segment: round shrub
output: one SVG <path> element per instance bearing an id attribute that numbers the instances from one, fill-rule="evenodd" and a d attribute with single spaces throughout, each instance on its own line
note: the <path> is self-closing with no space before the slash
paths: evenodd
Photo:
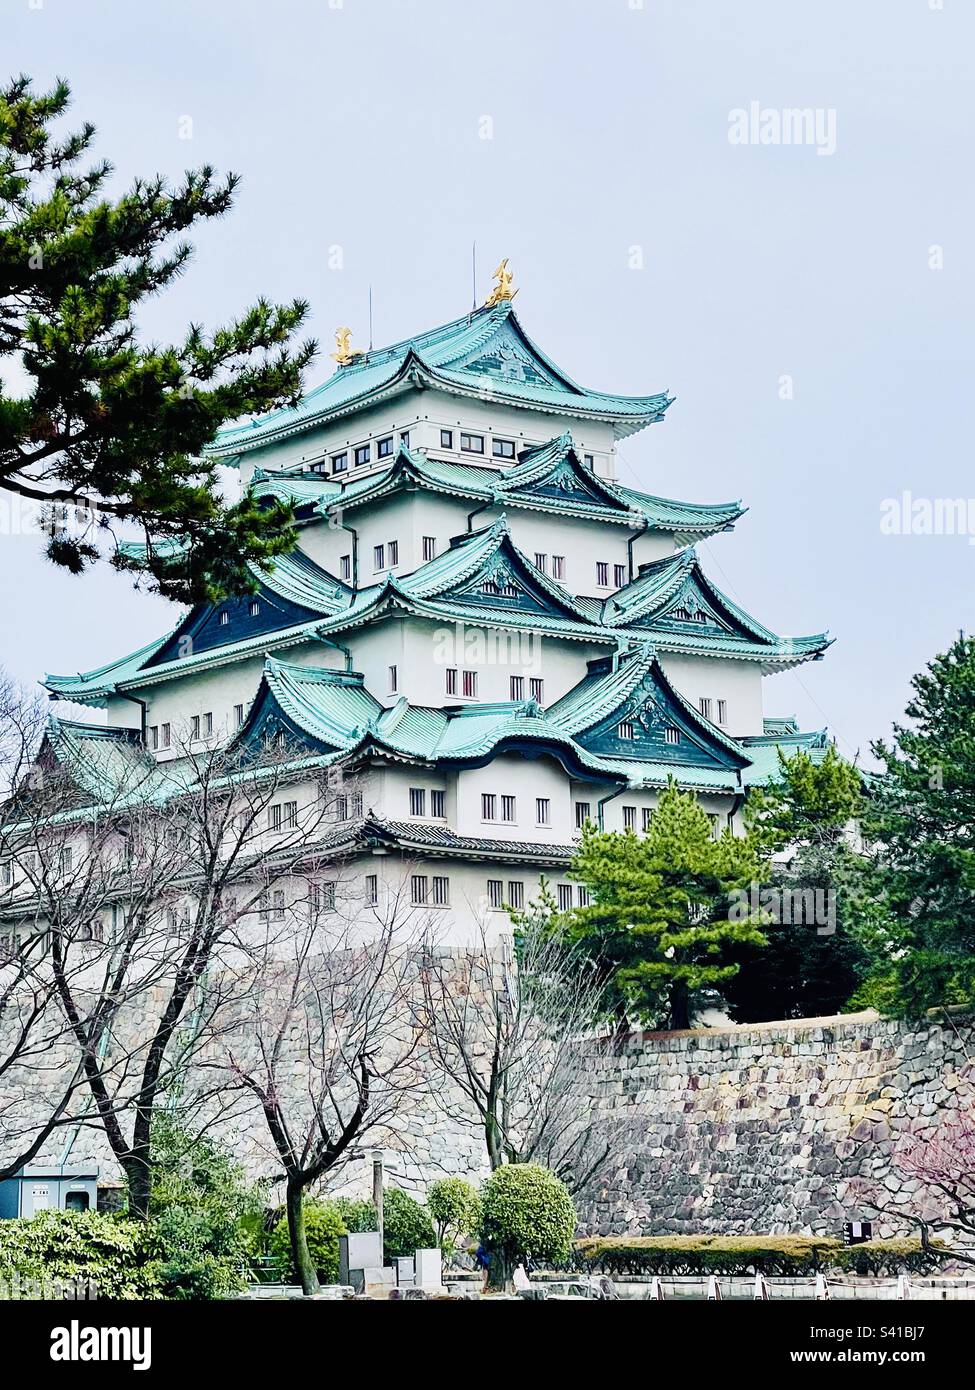
<path id="1" fill-rule="evenodd" d="M 337 1283 L 339 1268 L 339 1237 L 349 1232 L 340 1212 L 333 1201 L 306 1200 L 304 1204 L 304 1219 L 307 1245 L 321 1283 Z M 297 1279 L 292 1263 L 288 1222 L 286 1214 L 276 1224 L 271 1234 L 269 1245 L 271 1254 L 276 1258 L 283 1277 Z"/>
<path id="2" fill-rule="evenodd" d="M 576 1222 L 576 1213 L 567 1187 L 553 1172 L 538 1165 L 503 1165 L 495 1171 L 482 1187 L 481 1239 L 490 1256 L 489 1278 L 492 1288 L 504 1287 L 510 1280 L 515 1266 L 524 1261 L 564 1261 L 569 1253 Z"/>
<path id="3" fill-rule="evenodd" d="M 452 1249 L 456 1243 L 478 1230 L 481 1218 L 481 1200 L 474 1186 L 460 1177 L 437 1180 L 427 1189 L 427 1206 L 436 1225 L 440 1246 L 445 1249 Z"/>
<path id="4" fill-rule="evenodd" d="M 385 1261 L 390 1261 L 397 1257 L 411 1256 L 417 1248 L 433 1248 L 437 1242 L 429 1213 L 421 1204 L 404 1192 L 395 1188 L 388 1188 L 384 1193 L 384 1237 L 383 1244 Z"/>

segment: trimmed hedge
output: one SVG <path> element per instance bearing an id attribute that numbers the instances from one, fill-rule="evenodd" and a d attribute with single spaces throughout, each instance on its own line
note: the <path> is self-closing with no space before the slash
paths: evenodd
<path id="1" fill-rule="evenodd" d="M 691 1236 L 672 1235 L 652 1237 L 591 1237 L 574 1242 L 575 1257 L 585 1268 L 610 1274 L 673 1275 L 717 1274 L 742 1275 L 758 1272 L 780 1276 L 807 1276 L 832 1269 L 877 1276 L 901 1273 L 923 1273 L 937 1266 L 938 1254 L 924 1251 L 918 1239 L 874 1241 L 848 1247 L 837 1238 L 796 1235 Z"/>

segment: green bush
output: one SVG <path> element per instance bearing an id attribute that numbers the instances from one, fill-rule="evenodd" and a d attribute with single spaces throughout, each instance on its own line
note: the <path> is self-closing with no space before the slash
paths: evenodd
<path id="1" fill-rule="evenodd" d="M 371 1201 L 363 1198 L 335 1197 L 330 1200 L 343 1219 L 349 1233 L 358 1233 L 378 1230 L 376 1210 Z"/>
<path id="2" fill-rule="evenodd" d="M 46 1210 L 31 1218 L 0 1220 L 0 1291 L 12 1295 L 29 1284 L 56 1285 L 64 1281 L 90 1281 L 95 1284 L 101 1299 L 130 1300 L 160 1297 L 159 1267 L 154 1258 L 154 1227 L 149 1224 L 94 1212 Z"/>
<path id="3" fill-rule="evenodd" d="M 935 1260 L 923 1252 L 919 1240 L 873 1241 L 849 1248 L 838 1238 L 794 1235 L 687 1236 L 676 1235 L 649 1237 L 592 1237 L 574 1242 L 575 1258 L 589 1269 L 612 1274 L 673 1275 L 719 1274 L 736 1275 L 758 1272 L 781 1276 L 806 1276 L 832 1269 L 879 1276 L 905 1271 L 918 1272 L 934 1266 Z"/>
<path id="4" fill-rule="evenodd" d="M 328 1284 L 337 1283 L 339 1268 L 339 1237 L 348 1233 L 348 1229 L 335 1201 L 309 1199 L 304 1202 L 304 1217 L 307 1245 L 321 1282 Z M 297 1279 L 292 1263 L 288 1222 L 286 1214 L 276 1223 L 271 1234 L 269 1247 L 278 1264 L 282 1278 Z"/>
<path id="5" fill-rule="evenodd" d="M 473 1185 L 460 1178 L 455 1177 L 437 1180 L 427 1189 L 427 1207 L 437 1227 L 438 1238 L 442 1249 L 452 1250 L 460 1240 L 477 1232 L 481 1219 L 481 1202 L 479 1194 Z"/>
<path id="6" fill-rule="evenodd" d="M 538 1165 L 525 1164 L 500 1166 L 483 1185 L 482 1194 L 481 1240 L 491 1256 L 489 1274 L 492 1287 L 503 1287 L 508 1281 L 516 1265 L 524 1261 L 562 1261 L 568 1256 L 576 1221 L 576 1214 L 570 1194 L 564 1183 L 551 1171 Z"/>
<path id="7" fill-rule="evenodd" d="M 175 1117 L 164 1113 L 154 1118 L 152 1137 L 153 1186 L 149 1206 L 163 1298 L 180 1300 L 224 1298 L 246 1287 L 250 1264 L 258 1249 L 264 1202 L 264 1190 L 246 1180 L 242 1167 L 213 1141 L 189 1136 Z"/>
<path id="8" fill-rule="evenodd" d="M 404 1192 L 395 1188 L 388 1188 L 384 1193 L 383 1214 L 384 1238 L 383 1245 L 385 1262 L 389 1262 L 398 1257 L 412 1255 L 417 1248 L 433 1248 L 437 1242 L 429 1213 L 421 1204 Z"/>

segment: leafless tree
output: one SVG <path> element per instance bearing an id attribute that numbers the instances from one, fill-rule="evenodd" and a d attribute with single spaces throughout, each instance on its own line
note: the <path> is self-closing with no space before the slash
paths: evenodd
<path id="1" fill-rule="evenodd" d="M 241 960 L 235 997 L 220 1022 L 220 1046 L 210 1048 L 200 1065 L 224 1072 L 217 1088 L 226 1093 L 236 1090 L 252 1098 L 265 1124 L 268 1150 L 284 1178 L 292 1260 L 305 1294 L 318 1292 L 318 1275 L 307 1246 L 303 1210 L 304 1193 L 351 1158 L 351 1149 L 371 1136 L 385 1141 L 425 1081 L 417 1056 L 420 1038 L 411 1001 L 417 988 L 418 960 L 413 913 L 396 902 L 363 915 L 354 884 L 349 886 L 352 902 L 336 901 L 330 893 L 290 907 L 286 922 L 268 924 L 261 943 L 251 942 Z"/>
<path id="2" fill-rule="evenodd" d="M 584 1188 L 632 1139 L 625 1127 L 594 1116 L 587 1092 L 587 1055 L 600 1044 L 593 1036 L 593 1021 L 598 1015 L 599 984 L 583 958 L 549 931 L 544 912 L 526 914 L 519 923 L 517 951 L 507 937 L 492 945 L 483 929 L 473 947 L 430 951 L 424 971 L 424 1025 L 431 1050 L 450 1084 L 439 1092 L 439 1103 L 454 1123 L 475 1124 L 482 1130 L 492 1170 L 504 1163 L 540 1163 L 556 1172 L 574 1192 Z"/>
<path id="3" fill-rule="evenodd" d="M 75 1064 L 89 1092 L 93 1113 L 85 1112 L 80 1123 L 100 1125 L 127 1179 L 130 1212 L 146 1216 L 151 1188 L 151 1128 L 154 1111 L 185 1073 L 196 1050 L 213 1035 L 210 1021 L 221 1013 L 236 976 L 221 969 L 222 954 L 244 950 L 254 923 L 277 918 L 288 896 L 308 892 L 329 860 L 336 804 L 350 793 L 335 776 L 277 741 L 261 750 L 232 746 L 221 751 L 184 743 L 171 763 L 158 766 L 139 746 L 117 765 L 107 765 L 97 799 L 75 786 L 75 805 L 70 805 L 71 773 L 43 756 L 20 781 L 16 795 L 21 840 L 34 845 L 34 870 L 19 904 L 21 926 L 32 915 L 35 935 L 43 942 L 44 1011 L 54 1000 L 72 1041 Z"/>

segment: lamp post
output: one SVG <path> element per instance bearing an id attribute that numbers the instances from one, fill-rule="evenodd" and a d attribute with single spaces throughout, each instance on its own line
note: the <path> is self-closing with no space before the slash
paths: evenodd
<path id="1" fill-rule="evenodd" d="M 373 1171 L 373 1184 L 372 1199 L 376 1214 L 380 1245 L 380 1251 L 382 1251 L 384 1242 L 384 1223 L 383 1202 L 384 1180 L 384 1154 L 382 1149 L 378 1148 L 372 1151 Z"/>

